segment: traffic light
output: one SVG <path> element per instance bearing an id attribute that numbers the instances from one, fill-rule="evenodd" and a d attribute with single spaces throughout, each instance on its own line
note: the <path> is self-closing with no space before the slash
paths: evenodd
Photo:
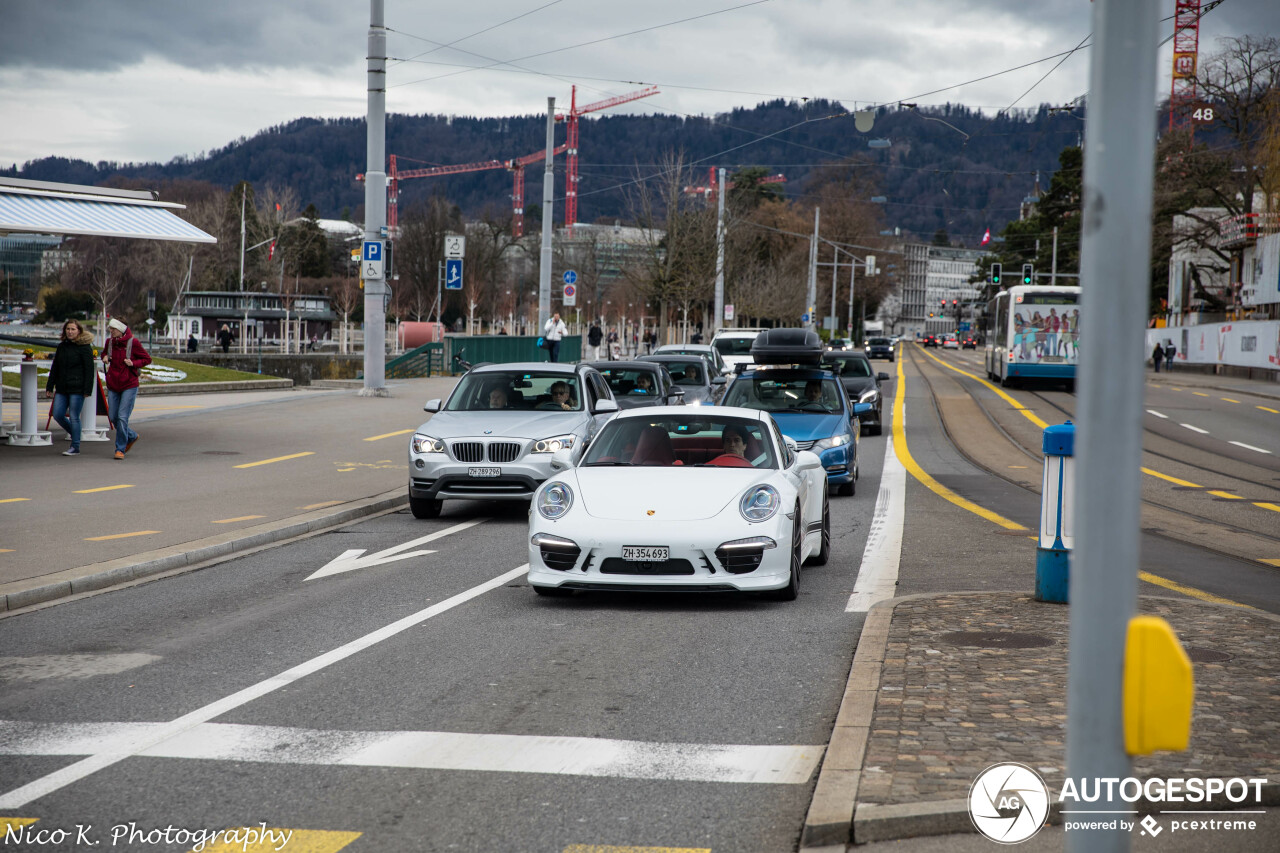
<path id="1" fill-rule="evenodd" d="M 1002 263 L 992 263 L 990 271 L 992 285 L 1001 285 L 1002 269 Z"/>
<path id="2" fill-rule="evenodd" d="M 1025 285 L 1031 285 L 1034 280 L 1034 268 L 1033 264 L 1028 263 L 1022 265 L 1022 283 Z"/>

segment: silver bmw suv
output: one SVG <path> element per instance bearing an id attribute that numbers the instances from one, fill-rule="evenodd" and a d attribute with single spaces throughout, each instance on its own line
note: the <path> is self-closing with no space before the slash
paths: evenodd
<path id="1" fill-rule="evenodd" d="M 465 374 L 445 403 L 433 398 L 423 408 L 434 415 L 415 432 L 409 446 L 409 502 L 415 518 L 437 518 L 446 499 L 499 500 L 530 500 L 537 487 L 553 473 L 550 467 L 552 453 L 563 448 L 571 449 L 575 463 L 600 427 L 619 409 L 605 380 L 590 366 L 541 362 L 477 366 Z"/>

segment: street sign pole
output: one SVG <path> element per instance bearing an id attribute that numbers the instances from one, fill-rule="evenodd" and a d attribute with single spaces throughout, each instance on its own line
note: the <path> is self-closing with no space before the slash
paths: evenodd
<path id="1" fill-rule="evenodd" d="M 384 0 L 370 0 L 370 27 L 368 32 L 367 65 L 367 162 L 365 176 L 365 245 L 372 243 L 382 246 L 381 237 L 386 224 L 387 189 L 385 170 L 385 134 L 386 30 L 384 24 Z M 376 280 L 365 276 L 364 306 L 364 385 L 358 395 L 382 397 L 389 396 L 385 384 L 385 304 L 386 286 L 380 270 Z M 382 256 L 380 248 L 377 263 L 381 266 Z"/>
<path id="2" fill-rule="evenodd" d="M 723 167 L 718 172 L 718 210 L 716 235 L 717 243 L 716 273 L 715 282 L 715 300 L 712 330 L 713 334 L 722 327 L 724 319 L 724 300 L 725 234 L 724 218 L 725 210 L 725 191 L 726 171 Z"/>
<path id="3" fill-rule="evenodd" d="M 551 271 L 553 259 L 552 250 L 554 167 L 554 137 L 555 97 L 548 97 L 547 102 L 545 164 L 543 195 L 541 245 L 541 264 L 539 274 L 538 331 L 545 329 L 551 313 Z"/>

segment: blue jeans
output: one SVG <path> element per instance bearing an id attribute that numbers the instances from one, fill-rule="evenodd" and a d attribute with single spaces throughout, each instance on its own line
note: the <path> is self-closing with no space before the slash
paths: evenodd
<path id="1" fill-rule="evenodd" d="M 131 430 L 128 423 L 136 400 L 138 389 L 134 387 L 120 391 L 107 390 L 108 410 L 108 417 L 115 430 L 115 450 L 124 453 L 127 445 L 138 437 L 136 433 Z"/>
<path id="2" fill-rule="evenodd" d="M 561 341 L 559 340 L 548 340 L 550 347 L 550 355 L 549 360 L 553 363 L 558 362 L 559 353 Z"/>
<path id="3" fill-rule="evenodd" d="M 71 436 L 71 450 L 78 450 L 81 442 L 81 413 L 84 400 L 84 396 L 79 394 L 66 394 L 58 392 L 54 397 L 52 418 Z"/>

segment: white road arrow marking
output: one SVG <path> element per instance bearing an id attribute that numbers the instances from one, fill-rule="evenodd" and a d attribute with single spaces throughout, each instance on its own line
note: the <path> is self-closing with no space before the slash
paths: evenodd
<path id="1" fill-rule="evenodd" d="M 431 554 L 432 550 L 407 551 L 407 550 L 483 523 L 487 519 L 481 518 L 471 520 L 378 552 L 364 556 L 365 549 L 355 549 L 347 550 L 305 579 L 308 580 L 371 567 L 413 557 Z"/>

